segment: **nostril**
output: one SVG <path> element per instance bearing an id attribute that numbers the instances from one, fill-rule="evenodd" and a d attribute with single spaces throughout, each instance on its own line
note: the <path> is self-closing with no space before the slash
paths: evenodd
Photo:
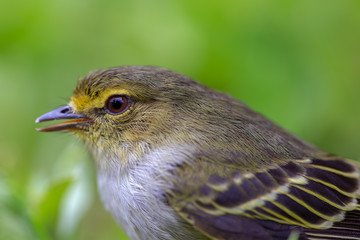
<path id="1" fill-rule="evenodd" d="M 68 107 L 65 108 L 60 111 L 60 113 L 64 114 L 69 112 L 70 110 L 70 108 Z"/>

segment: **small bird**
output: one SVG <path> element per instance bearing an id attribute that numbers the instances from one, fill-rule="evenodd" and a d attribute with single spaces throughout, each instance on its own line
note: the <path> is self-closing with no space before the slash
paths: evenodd
<path id="1" fill-rule="evenodd" d="M 360 239 L 360 179 L 358 163 L 322 151 L 296 137 L 249 108 L 243 103 L 227 95 L 208 88 L 185 76 L 163 68 L 138 66 L 123 66 L 91 72 L 78 82 L 68 104 L 45 114 L 36 119 L 36 123 L 60 119 L 68 119 L 67 121 L 38 129 L 39 132 L 68 131 L 82 140 L 92 154 L 96 165 L 98 189 L 105 207 L 132 240 L 153 239 L 173 240 L 218 239 L 260 240 L 311 239 L 315 240 L 326 239 Z"/>

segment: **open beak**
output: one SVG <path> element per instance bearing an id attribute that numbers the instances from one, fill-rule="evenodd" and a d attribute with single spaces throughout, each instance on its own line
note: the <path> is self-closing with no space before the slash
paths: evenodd
<path id="1" fill-rule="evenodd" d="M 37 123 L 54 120 L 69 119 L 71 120 L 45 127 L 36 129 L 37 131 L 42 132 L 58 131 L 67 130 L 82 130 L 86 129 L 85 123 L 91 122 L 90 121 L 90 120 L 87 116 L 80 114 L 75 114 L 72 112 L 72 108 L 68 105 L 61 107 L 44 114 L 36 119 L 34 123 Z"/>

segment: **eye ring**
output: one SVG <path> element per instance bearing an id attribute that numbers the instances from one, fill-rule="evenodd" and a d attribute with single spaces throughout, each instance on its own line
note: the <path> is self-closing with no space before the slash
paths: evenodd
<path id="1" fill-rule="evenodd" d="M 108 97 L 105 103 L 105 109 L 109 114 L 113 115 L 117 115 L 122 113 L 128 109 L 129 107 L 129 98 L 125 95 L 112 95 Z"/>

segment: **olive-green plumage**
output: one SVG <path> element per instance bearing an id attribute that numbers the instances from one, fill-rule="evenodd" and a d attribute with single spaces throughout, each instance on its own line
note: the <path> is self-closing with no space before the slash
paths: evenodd
<path id="1" fill-rule="evenodd" d="M 250 109 L 244 104 L 222 93 L 210 89 L 184 76 L 168 70 L 154 67 L 128 66 L 91 72 L 78 82 L 68 105 L 38 117 L 37 122 L 59 119 L 72 119 L 66 122 L 43 128 L 38 131 L 52 131 L 67 130 L 79 137 L 88 147 L 94 156 L 98 174 L 98 187 L 104 204 L 131 239 L 286 239 L 293 233 L 300 239 L 360 239 L 360 188 L 358 167 L 349 160 L 327 154 L 304 142 Z"/>

